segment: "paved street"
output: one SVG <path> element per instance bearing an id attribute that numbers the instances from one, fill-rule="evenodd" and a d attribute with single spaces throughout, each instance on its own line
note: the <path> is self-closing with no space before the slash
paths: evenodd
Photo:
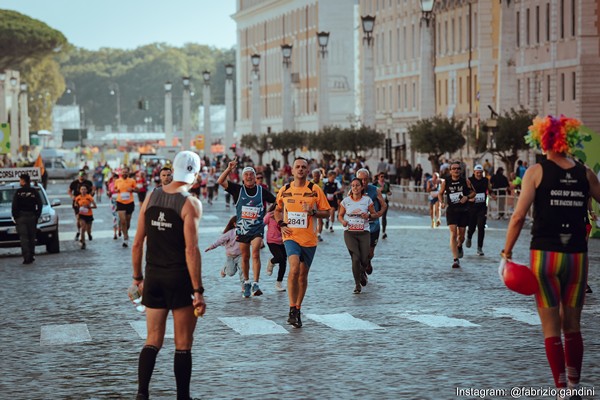
<path id="1" fill-rule="evenodd" d="M 373 263 L 375 271 L 361 294 L 355 296 L 349 256 L 338 223 L 335 233 L 324 233 L 309 276 L 309 289 L 302 309 L 304 328 L 295 329 L 286 324 L 288 308 L 287 294 L 274 291 L 275 276 L 265 275 L 269 248 L 263 249 L 262 297 L 242 299 L 237 278 L 220 278 L 219 271 L 226 257 L 223 247 L 202 255 L 207 314 L 198 323 L 193 351 L 192 396 L 204 399 L 449 399 L 477 397 L 457 397 L 456 388 L 507 389 L 516 386 L 553 386 L 533 299 L 508 291 L 498 278 L 497 269 L 507 221 L 489 221 L 483 258 L 475 255 L 476 248 L 466 249 L 461 270 L 452 270 L 447 227 L 430 229 L 428 217 L 391 210 L 388 216 L 388 240 L 380 240 Z M 61 254 L 48 254 L 39 246 L 35 264 L 24 267 L 18 249 L 0 249 L 0 284 L 3 304 L 0 337 L 0 399 L 133 399 L 137 391 L 137 358 L 145 336 L 144 314 L 137 312 L 125 294 L 131 280 L 131 251 L 112 239 L 111 216 L 106 196 L 95 211 L 94 238 L 83 251 L 74 240 L 74 218 L 66 191 L 66 181 L 49 186 L 49 199 L 60 198 Z M 585 347 L 582 385 L 595 388 L 596 394 L 585 399 L 600 398 L 600 241 L 594 240 L 590 249 L 590 284 L 596 292 L 588 296 L 582 322 Z M 175 399 L 172 339 L 167 339 L 158 357 L 150 389 L 153 399 Z M 199 243 L 204 250 L 221 232 L 231 213 L 225 210 L 222 194 L 213 206 L 205 204 Z M 527 262 L 529 233 L 525 230 L 513 254 L 516 261 Z"/>

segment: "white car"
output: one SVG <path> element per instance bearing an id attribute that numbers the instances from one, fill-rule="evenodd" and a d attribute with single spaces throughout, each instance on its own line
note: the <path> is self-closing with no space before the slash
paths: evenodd
<path id="1" fill-rule="evenodd" d="M 48 253 L 60 253 L 59 230 L 59 224 L 58 213 L 52 208 L 61 205 L 61 201 L 57 199 L 50 203 L 46 193 L 41 184 L 32 183 L 32 187 L 38 190 L 43 203 L 42 212 L 37 224 L 36 241 L 36 245 L 45 245 Z M 12 218 L 12 203 L 15 192 L 20 186 L 19 182 L 11 182 L 7 183 L 0 183 L 0 247 L 20 247 L 20 240 L 16 230 L 16 226 Z"/>

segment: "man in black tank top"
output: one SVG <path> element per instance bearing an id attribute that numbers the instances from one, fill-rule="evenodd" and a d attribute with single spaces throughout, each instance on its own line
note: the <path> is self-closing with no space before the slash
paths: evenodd
<path id="1" fill-rule="evenodd" d="M 466 245 L 467 249 L 471 247 L 472 238 L 476 227 L 478 232 L 477 243 L 477 254 L 482 257 L 484 254 L 482 249 L 485 235 L 485 228 L 487 220 L 487 200 L 488 193 L 491 193 L 491 185 L 487 177 L 483 177 L 483 166 L 478 164 L 474 168 L 473 176 L 468 179 L 475 192 L 475 197 L 469 200 L 469 220 L 467 234 Z"/>
<path id="2" fill-rule="evenodd" d="M 465 239 L 465 232 L 469 217 L 468 210 L 469 207 L 468 200 L 475 197 L 475 193 L 471 186 L 470 182 L 461 176 L 461 161 L 453 161 L 450 166 L 450 176 L 442 182 L 438 196 L 439 201 L 442 209 L 447 208 L 446 214 L 447 224 L 451 233 L 450 242 L 450 246 L 454 259 L 452 268 L 460 268 L 460 264 L 459 259 L 463 257 L 463 252 L 462 245 Z"/>
<path id="3" fill-rule="evenodd" d="M 203 316 L 205 309 L 201 272 L 201 258 L 198 246 L 198 227 L 202 212 L 202 207 L 199 200 L 188 193 L 200 169 L 200 157 L 191 151 L 184 151 L 177 154 L 173 163 L 173 182 L 156 189 L 145 199 L 141 209 L 132 251 L 133 275 L 133 285 L 137 285 L 142 294 L 142 304 L 146 306 L 147 339 L 139 357 L 137 400 L 149 399 L 148 387 L 153 372 L 157 354 L 163 343 L 167 317 L 170 310 L 173 314 L 175 338 L 175 350 L 174 369 L 177 385 L 177 399 L 190 399 L 189 390 L 192 364 L 191 349 L 197 316 Z M 143 242 L 147 241 L 146 258 L 146 276 L 142 272 Z"/>
<path id="4" fill-rule="evenodd" d="M 563 116 L 559 118 L 549 116 L 542 119 L 537 117 L 529 128 L 527 142 L 545 152 L 548 159 L 527 169 L 523 178 L 520 196 L 509 225 L 502 257 L 507 260 L 512 259 L 512 251 L 525 221 L 530 205 L 534 205 L 534 218 L 530 248 L 531 269 L 540 287 L 535 297 L 543 331 L 547 358 L 557 388 L 578 388 L 584 351 L 580 322 L 586 288 L 588 264 L 585 219 L 589 196 L 600 202 L 600 184 L 597 177 L 589 168 L 577 163 L 568 156 L 583 141 L 583 134 L 579 130 L 580 122 Z M 564 333 L 564 348 L 561 337 Z"/>

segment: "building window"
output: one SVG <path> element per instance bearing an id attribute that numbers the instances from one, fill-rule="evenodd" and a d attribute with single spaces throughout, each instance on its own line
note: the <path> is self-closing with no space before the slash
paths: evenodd
<path id="1" fill-rule="evenodd" d="M 462 16 L 459 16 L 458 21 L 458 51 L 461 52 L 462 52 L 463 39 L 463 31 L 462 20 Z"/>
<path id="2" fill-rule="evenodd" d="M 408 85 L 406 82 L 404 85 L 404 109 L 407 110 L 408 110 Z"/>
<path id="3" fill-rule="evenodd" d="M 388 111 L 392 111 L 393 109 L 393 92 L 392 87 L 390 84 L 388 87 L 389 104 Z"/>
<path id="4" fill-rule="evenodd" d="M 526 96 L 526 104 L 530 105 L 531 95 L 531 82 L 530 78 L 527 78 Z"/>
<path id="5" fill-rule="evenodd" d="M 437 55 L 440 55 L 441 53 L 441 23 L 442 22 L 438 23 L 436 33 L 437 33 L 437 37 L 436 41 L 437 45 Z M 404 33 L 405 33 L 404 37 L 406 37 L 406 27 Z"/>
<path id="6" fill-rule="evenodd" d="M 478 46 L 478 25 L 477 21 L 478 17 L 477 16 L 477 12 L 473 13 L 473 44 L 474 48 L 477 48 Z"/>
<path id="7" fill-rule="evenodd" d="M 470 105 L 472 102 L 472 95 L 471 88 L 472 86 L 471 81 L 470 79 L 466 79 L 466 83 L 467 87 L 466 89 L 466 93 L 468 97 L 467 100 Z"/>
<path id="8" fill-rule="evenodd" d="M 397 110 L 399 111 L 401 108 L 401 84 L 398 84 L 397 87 Z"/>
<path id="9" fill-rule="evenodd" d="M 572 100 L 576 100 L 576 72 L 572 72 L 571 74 L 572 84 Z"/>
<path id="10" fill-rule="evenodd" d="M 535 26 L 536 32 L 536 44 L 539 44 L 540 42 L 540 7 L 538 6 L 536 6 L 536 28 Z"/>
<path id="11" fill-rule="evenodd" d="M 406 44 L 407 30 L 405 25 L 403 28 L 402 53 L 402 59 L 405 60 L 406 60 L 407 57 Z M 438 55 L 439 53 L 439 36 L 438 37 Z M 439 35 L 439 31 L 438 34 Z"/>
<path id="12" fill-rule="evenodd" d="M 576 36 L 576 4 L 575 0 L 571 0 L 571 34 L 573 37 Z"/>
<path id="13" fill-rule="evenodd" d="M 455 22 L 454 17 L 451 21 L 451 49 L 452 53 L 455 53 Z"/>
<path id="14" fill-rule="evenodd" d="M 439 89 L 437 94 L 438 96 L 438 103 L 441 107 L 442 101 L 441 85 L 441 81 L 442 80 L 438 81 L 438 87 Z"/>
<path id="15" fill-rule="evenodd" d="M 561 73 L 561 101 L 565 102 L 565 74 L 563 73 Z"/>
<path id="16" fill-rule="evenodd" d="M 445 81 L 445 105 L 448 105 L 449 103 L 449 88 L 448 83 L 449 85 L 447 78 Z"/>
<path id="17" fill-rule="evenodd" d="M 550 18 L 550 3 L 547 3 L 546 6 L 546 41 L 550 41 L 550 29 L 551 25 Z"/>
<path id="18" fill-rule="evenodd" d="M 529 46 L 530 44 L 530 11 L 529 7 L 526 11 L 526 45 Z"/>
<path id="19" fill-rule="evenodd" d="M 519 47 L 520 47 L 520 12 L 517 12 L 516 15 L 516 46 Z"/>
<path id="20" fill-rule="evenodd" d="M 400 57 L 400 53 L 401 55 L 400 49 L 402 45 L 400 33 L 400 29 L 398 26 L 396 34 L 397 37 L 396 39 L 397 47 L 396 45 L 397 54 L 396 52 L 397 58 L 396 56 L 396 61 L 399 62 L 401 58 Z"/>
<path id="21" fill-rule="evenodd" d="M 564 0 L 560 0 L 560 38 L 563 39 L 564 39 L 565 34 L 564 19 Z"/>
<path id="22" fill-rule="evenodd" d="M 448 40 L 448 21 L 444 21 L 444 54 L 448 54 L 449 49 Z"/>
<path id="23" fill-rule="evenodd" d="M 389 50 L 388 63 L 390 63 L 391 65 L 393 58 L 393 47 L 392 34 L 392 30 L 390 30 L 388 34 L 388 46 Z"/>
<path id="24" fill-rule="evenodd" d="M 416 82 L 413 82 L 412 85 L 412 108 L 415 109 L 416 107 L 416 100 L 417 96 L 416 91 Z"/>
<path id="25" fill-rule="evenodd" d="M 547 102 L 550 102 L 551 100 L 551 91 L 550 93 L 551 87 L 551 75 L 547 75 L 547 89 L 546 87 L 547 95 Z"/>
<path id="26" fill-rule="evenodd" d="M 521 81 L 519 78 L 517 81 L 517 102 L 520 106 L 521 104 Z"/>
<path id="27" fill-rule="evenodd" d="M 459 104 L 462 104 L 462 77 L 459 77 Z"/>
<path id="28" fill-rule="evenodd" d="M 416 47 L 415 42 L 416 36 L 415 31 L 415 27 L 414 23 L 411 27 L 411 44 L 412 42 L 411 51 L 411 59 L 414 59 L 416 55 L 415 54 Z"/>

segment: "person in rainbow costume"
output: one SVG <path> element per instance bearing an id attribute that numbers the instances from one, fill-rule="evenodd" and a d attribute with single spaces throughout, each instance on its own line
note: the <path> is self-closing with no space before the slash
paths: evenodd
<path id="1" fill-rule="evenodd" d="M 581 399 L 578 393 L 583 355 L 583 343 L 580 327 L 580 322 L 587 280 L 588 262 L 585 224 L 589 196 L 600 201 L 600 184 L 594 172 L 571 157 L 574 150 L 581 147 L 586 135 L 580 129 L 580 121 L 562 116 L 535 117 L 524 140 L 533 148 L 540 149 L 547 159 L 529 168 L 523 177 L 521 193 L 514 213 L 509 224 L 504 249 L 500 255 L 508 261 L 512 256 L 512 250 L 519 236 L 529 209 L 534 204 L 532 235 L 530 247 L 530 265 L 539 285 L 539 290 L 536 294 L 536 301 L 544 335 L 546 354 L 557 390 L 557 398 Z M 564 346 L 560 335 L 564 334 Z"/>

